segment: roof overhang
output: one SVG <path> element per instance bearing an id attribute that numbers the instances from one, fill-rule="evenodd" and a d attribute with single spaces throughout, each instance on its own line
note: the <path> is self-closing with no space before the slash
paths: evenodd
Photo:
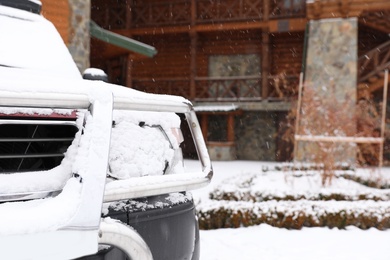
<path id="1" fill-rule="evenodd" d="M 148 57 L 152 57 L 157 54 L 157 50 L 152 46 L 143 43 L 129 38 L 102 28 L 98 26 L 94 21 L 90 21 L 90 32 L 91 36 L 105 42 L 125 49 Z"/>

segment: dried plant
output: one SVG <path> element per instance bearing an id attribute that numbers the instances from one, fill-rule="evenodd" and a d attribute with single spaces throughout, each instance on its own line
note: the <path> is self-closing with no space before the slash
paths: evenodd
<path id="1" fill-rule="evenodd" d="M 338 136 L 375 137 L 380 136 L 380 114 L 377 109 L 378 105 L 371 100 L 361 99 L 355 104 L 354 100 L 347 93 L 344 97 L 337 96 L 335 87 L 332 84 L 329 88 L 315 91 L 312 87 L 306 85 L 302 101 L 301 116 L 298 134 L 309 136 Z M 322 184 L 327 185 L 331 184 L 335 169 L 339 168 L 348 156 L 356 159 L 355 163 L 360 166 L 370 165 L 371 166 L 377 166 L 379 158 L 379 144 L 363 144 L 331 142 L 305 142 L 304 154 L 291 154 L 290 159 L 295 158 L 300 160 L 303 158 L 321 168 Z M 286 121 L 280 125 L 279 132 L 279 136 L 286 145 L 284 146 L 291 150 L 294 144 L 295 124 L 296 114 L 297 108 L 295 103 L 286 117 Z M 345 156 L 345 151 L 352 151 L 352 155 Z M 320 91 L 327 91 L 326 96 Z M 277 151 L 281 153 L 284 151 Z"/>

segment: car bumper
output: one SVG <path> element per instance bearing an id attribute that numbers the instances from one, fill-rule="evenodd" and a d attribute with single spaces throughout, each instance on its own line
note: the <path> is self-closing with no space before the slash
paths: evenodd
<path id="1" fill-rule="evenodd" d="M 134 228 L 143 239 L 149 247 L 154 260 L 173 260 L 190 259 L 195 260 L 199 259 L 199 231 L 194 204 L 190 195 L 181 193 L 166 195 L 162 195 L 139 199 L 123 201 L 110 204 L 106 217 L 118 220 Z M 122 260 L 127 259 L 124 253 L 116 248 L 111 247 L 100 251 L 96 255 L 80 258 L 84 260 Z"/>

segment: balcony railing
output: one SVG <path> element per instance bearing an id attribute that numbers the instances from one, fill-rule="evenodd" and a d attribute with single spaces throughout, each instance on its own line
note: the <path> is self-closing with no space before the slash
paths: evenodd
<path id="1" fill-rule="evenodd" d="M 390 41 L 388 41 L 359 57 L 358 62 L 358 76 L 359 82 L 363 82 L 376 75 L 377 74 L 382 72 L 390 67 Z"/>
<path id="2" fill-rule="evenodd" d="M 261 76 L 241 76 L 239 77 L 200 77 L 196 78 L 196 90 L 200 90 L 195 98 L 196 99 L 206 99 L 215 101 L 230 100 L 257 100 L 261 99 Z"/>
<path id="3" fill-rule="evenodd" d="M 175 1 L 150 2 L 146 1 L 134 1 L 132 5 L 132 21 L 133 27 L 140 27 L 162 25 L 168 25 L 189 24 L 191 16 L 191 1 L 187 0 L 179 0 Z"/>
<path id="4" fill-rule="evenodd" d="M 92 14 L 92 19 L 106 29 L 123 29 L 140 28 L 158 26 L 166 26 L 199 24 L 221 22 L 254 21 L 264 21 L 264 19 L 279 19 L 305 17 L 306 13 L 306 0 L 198 0 L 193 2 L 190 0 L 185 0 L 139 1 L 135 0 L 129 1 L 117 0 L 103 2 L 107 6 L 93 7 Z"/>
<path id="5" fill-rule="evenodd" d="M 186 78 L 179 78 L 167 79 L 163 78 L 157 79 L 134 79 L 132 84 L 135 89 L 151 93 L 161 94 L 180 95 L 190 100 L 219 101 L 255 101 L 267 99 L 290 99 L 297 96 L 297 92 L 299 80 L 298 75 L 274 75 L 268 77 L 268 86 L 266 86 L 268 95 L 262 97 L 262 76 L 256 76 L 221 77 L 199 77 L 195 78 L 195 96 L 191 97 L 190 79 Z"/>
<path id="6" fill-rule="evenodd" d="M 219 22 L 228 21 L 256 20 L 261 20 L 264 14 L 263 4 L 263 0 L 240 0 L 236 1 L 216 0 L 212 1 L 208 0 L 197 0 L 196 3 L 196 8 L 197 12 L 196 21 L 198 23 Z"/>
<path id="7" fill-rule="evenodd" d="M 158 94 L 179 95 L 188 98 L 190 97 L 190 90 L 189 86 L 191 81 L 187 78 L 165 78 L 153 79 L 147 78 L 149 79 L 133 79 L 132 84 L 132 88 L 150 93 Z"/>

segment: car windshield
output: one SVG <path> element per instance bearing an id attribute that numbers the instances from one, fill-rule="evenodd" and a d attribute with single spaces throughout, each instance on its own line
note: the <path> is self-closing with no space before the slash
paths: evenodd
<path id="1" fill-rule="evenodd" d="M 3 35 L 0 45 L 0 65 L 6 67 L 12 67 L 42 72 L 46 75 L 52 75 L 61 76 L 69 78 L 80 78 L 81 76 L 62 40 L 60 36 L 52 24 L 48 22 L 41 16 L 24 11 L 2 6 L 0 6 L 0 24 L 4 25 L 0 27 L 0 35 Z"/>

